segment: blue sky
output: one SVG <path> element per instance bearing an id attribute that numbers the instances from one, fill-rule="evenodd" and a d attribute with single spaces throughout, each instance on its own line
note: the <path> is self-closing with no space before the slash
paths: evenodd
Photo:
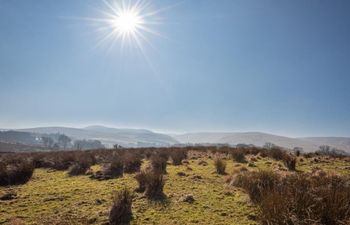
<path id="1" fill-rule="evenodd" d="M 164 36 L 145 34 L 153 47 L 143 42 L 144 55 L 130 44 L 131 48 L 121 52 L 118 43 L 111 49 L 109 43 L 96 47 L 99 35 L 92 23 L 77 18 L 88 17 L 95 18 L 100 15 L 96 8 L 103 8 L 102 2 L 93 0 L 54 0 L 40 1 L 0 0 L 0 128 L 65 125 L 80 127 L 91 124 L 101 124 L 118 127 L 136 127 L 171 132 L 206 131 L 260 131 L 292 136 L 350 136 L 350 2 L 346 0 L 281 0 L 186 0 L 174 5 L 175 1 L 165 0 L 151 1 L 153 9 L 173 6 L 157 15 L 163 22 L 152 27 Z"/>

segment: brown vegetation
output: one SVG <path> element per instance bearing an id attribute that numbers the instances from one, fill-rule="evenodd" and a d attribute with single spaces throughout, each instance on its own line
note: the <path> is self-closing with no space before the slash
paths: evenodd
<path id="1" fill-rule="evenodd" d="M 126 189 L 124 189 L 119 191 L 114 194 L 113 203 L 111 210 L 109 214 L 109 224 L 112 225 L 128 225 L 130 222 L 132 218 L 132 195 L 130 191 Z"/>
<path id="2" fill-rule="evenodd" d="M 257 172 L 243 172 L 236 177 L 233 184 L 244 189 L 248 194 L 253 202 L 259 205 L 260 208 L 259 219 L 262 224 L 299 224 L 303 225 L 312 224 L 323 224 L 327 225 L 340 224 L 348 224 L 350 217 L 350 178 L 333 175 L 328 175 L 322 174 L 318 175 L 304 174 L 298 174 L 288 175 L 284 177 L 273 172 L 269 171 L 261 171 Z"/>
<path id="3" fill-rule="evenodd" d="M 216 169 L 216 173 L 222 175 L 226 174 L 225 169 L 226 171 L 226 162 L 222 159 L 218 157 L 217 156 L 214 160 L 214 164 Z"/>
<path id="4" fill-rule="evenodd" d="M 160 200 L 166 197 L 164 193 L 163 190 L 165 184 L 165 180 L 162 174 L 156 173 L 152 171 L 147 171 L 145 175 L 145 195 L 148 199 L 155 200 Z"/>
<path id="5" fill-rule="evenodd" d="M 15 160 L 6 162 L 0 162 L 0 186 L 12 185 L 16 185 L 23 184 L 29 181 L 32 176 L 34 169 L 32 163 L 26 160 L 25 160 L 17 159 L 19 160 Z"/>

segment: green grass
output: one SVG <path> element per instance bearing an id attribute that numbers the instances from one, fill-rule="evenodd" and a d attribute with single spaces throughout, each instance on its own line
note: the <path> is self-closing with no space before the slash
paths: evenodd
<path id="1" fill-rule="evenodd" d="M 185 165 L 177 166 L 168 165 L 164 191 L 168 198 L 162 202 L 150 202 L 141 194 L 135 193 L 133 200 L 133 217 L 132 224 L 211 224 L 256 224 L 254 220 L 249 220 L 249 215 L 255 215 L 258 209 L 252 205 L 246 195 L 238 189 L 227 185 L 225 181 L 228 176 L 216 175 L 212 159 L 204 159 L 208 162 L 207 166 L 197 165 L 203 158 L 194 160 L 189 160 L 189 167 L 193 169 L 189 171 Z M 66 172 L 57 171 L 51 172 L 45 169 L 36 169 L 33 177 L 27 184 L 10 187 L 0 187 L 0 194 L 6 192 L 13 191 L 17 193 L 17 199 L 0 202 L 0 224 L 8 224 L 12 218 L 18 218 L 26 224 L 42 224 L 42 221 L 55 217 L 64 217 L 68 215 L 78 218 L 85 218 L 90 219 L 92 224 L 100 224 L 107 222 L 109 210 L 112 203 L 112 195 L 113 191 L 126 187 L 133 190 L 138 186 L 133 176 L 125 173 L 124 177 L 105 181 L 92 180 L 85 176 L 69 177 Z M 349 174 L 349 170 L 344 169 L 347 163 L 339 160 L 315 164 L 306 159 L 297 169 L 301 171 L 310 171 L 314 165 L 329 171 L 336 171 L 343 174 Z M 245 164 L 235 163 L 231 160 L 226 160 L 227 164 L 226 170 L 229 175 L 237 165 L 244 165 L 251 170 L 274 168 L 280 163 L 267 158 L 263 158 L 253 163 L 258 167 L 249 167 Z M 196 200 L 192 204 L 179 201 L 180 198 L 187 194 L 192 194 Z M 177 172 L 184 172 L 188 176 L 178 176 Z M 193 179 L 194 175 L 203 177 L 201 179 Z M 100 166 L 94 166 L 93 170 L 97 170 Z"/>

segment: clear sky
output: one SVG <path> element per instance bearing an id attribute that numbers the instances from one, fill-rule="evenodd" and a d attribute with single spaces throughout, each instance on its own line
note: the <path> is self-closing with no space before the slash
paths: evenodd
<path id="1" fill-rule="evenodd" d="M 156 15 L 162 23 L 151 27 L 163 36 L 145 34 L 153 47 L 143 41 L 144 56 L 137 48 L 130 47 L 121 52 L 119 42 L 112 46 L 107 42 L 97 47 L 100 36 L 97 25 L 81 18 L 95 18 L 102 14 L 96 9 L 105 7 L 102 2 L 94 0 L 0 0 L 0 128 L 65 125 L 80 127 L 91 124 L 102 124 L 117 127 L 134 127 L 173 132 L 202 131 L 259 131 L 292 136 L 350 136 L 350 0 L 188 0 L 183 1 L 165 0 L 151 1 L 153 9 L 168 8 Z"/>

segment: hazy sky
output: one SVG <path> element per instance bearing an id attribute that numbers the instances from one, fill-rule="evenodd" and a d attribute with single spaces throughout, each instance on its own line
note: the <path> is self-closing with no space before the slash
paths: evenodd
<path id="1" fill-rule="evenodd" d="M 119 42 L 112 49 L 109 43 L 96 47 L 100 34 L 90 22 L 77 18 L 88 17 L 95 18 L 102 14 L 96 8 L 104 7 L 101 1 L 94 0 L 0 0 L 0 128 L 57 125 L 82 126 L 92 124 L 101 124 L 119 127 L 137 127 L 165 131 L 180 132 L 206 130 L 211 131 L 260 131 L 293 136 L 350 136 L 350 1 L 344 0 L 186 0 L 158 14 L 163 24 L 151 26 L 165 37 L 145 34 L 153 47 L 143 42 L 144 56 L 134 47 L 121 52 Z M 174 0 L 151 1 L 154 10 L 174 5 Z"/>

